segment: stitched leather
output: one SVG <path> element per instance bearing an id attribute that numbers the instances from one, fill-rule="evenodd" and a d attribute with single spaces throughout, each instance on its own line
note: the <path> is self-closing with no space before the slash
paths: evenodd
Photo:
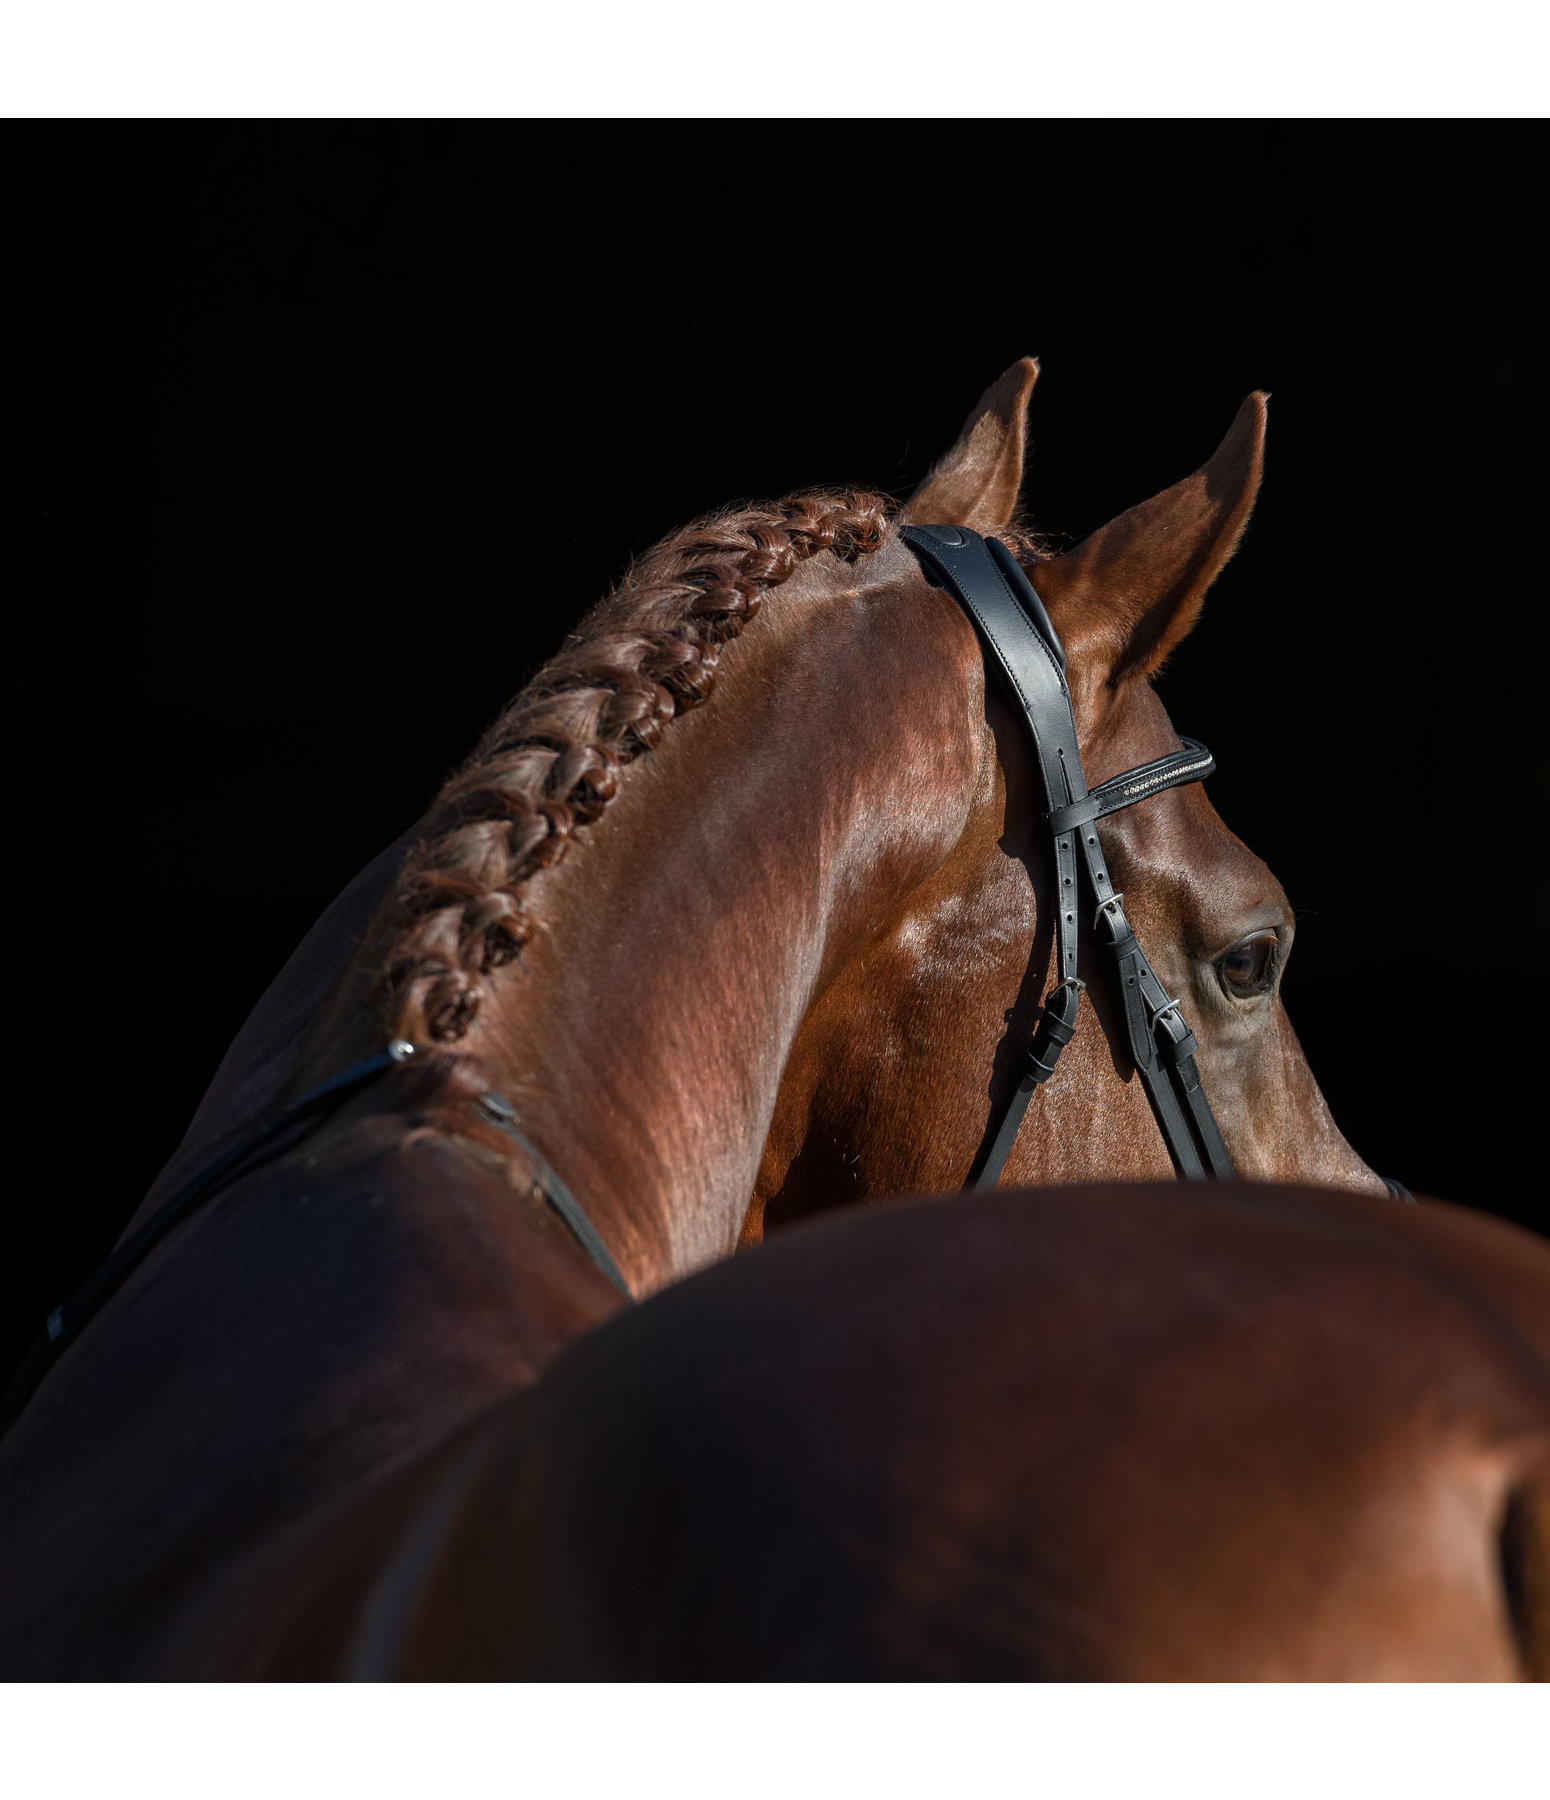
<path id="1" fill-rule="evenodd" d="M 1090 799 L 1097 804 L 1097 816 L 1102 817 L 1170 787 L 1206 779 L 1216 768 L 1211 751 L 1196 740 L 1181 736 L 1182 750 L 1133 769 L 1091 790 Z"/>
<path id="2" fill-rule="evenodd" d="M 974 624 L 990 662 L 1020 707 L 1045 790 L 1056 888 L 1055 945 L 1057 983 L 1049 992 L 1016 1089 L 1006 1102 L 971 1180 L 976 1187 L 992 1187 L 1000 1177 L 1034 1090 L 1053 1074 L 1061 1052 L 1074 1035 L 1081 983 L 1077 980 L 1082 907 L 1095 905 L 1095 932 L 1112 957 L 1131 1056 L 1180 1178 L 1231 1177 L 1232 1164 L 1210 1110 L 1194 1060 L 1197 1042 L 1151 968 L 1112 884 L 1095 827 L 1098 818 L 1182 783 L 1202 779 L 1216 766 L 1209 752 L 1195 740 L 1183 739 L 1180 751 L 1138 767 L 1089 792 L 1085 785 L 1061 642 L 1032 584 L 1003 545 L 960 527 L 905 526 L 900 535 L 954 594 Z"/>

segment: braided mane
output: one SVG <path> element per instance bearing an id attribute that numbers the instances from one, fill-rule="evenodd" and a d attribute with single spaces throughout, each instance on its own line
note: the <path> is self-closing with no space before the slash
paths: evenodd
<path id="1" fill-rule="evenodd" d="M 757 613 L 763 595 L 820 550 L 849 561 L 878 549 L 887 534 L 888 501 L 866 492 L 816 492 L 764 507 L 709 517 L 672 535 L 632 570 L 622 587 L 592 609 L 565 647 L 504 710 L 459 773 L 450 780 L 427 814 L 425 836 L 406 861 L 400 879 L 385 977 L 390 1031 L 412 1041 L 453 1041 L 465 1035 L 476 1017 L 489 971 L 513 959 L 537 927 L 523 891 L 536 872 L 559 862 L 577 831 L 597 819 L 617 791 L 620 768 L 652 748 L 672 719 L 705 701 L 713 688 L 720 649 Z"/>

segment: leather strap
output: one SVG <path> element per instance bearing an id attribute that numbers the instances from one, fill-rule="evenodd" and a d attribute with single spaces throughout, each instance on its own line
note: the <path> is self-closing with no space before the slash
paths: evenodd
<path id="1" fill-rule="evenodd" d="M 266 1150 L 273 1156 L 283 1147 L 280 1141 L 293 1127 L 313 1128 L 353 1094 L 416 1054 L 414 1045 L 396 1040 L 387 1048 L 314 1087 L 274 1119 L 258 1127 L 186 1182 L 140 1229 L 119 1245 L 67 1300 L 49 1314 L 43 1335 L 34 1343 L 0 1401 L 0 1436 L 14 1423 L 49 1370 L 89 1322 L 172 1230 L 207 1202 Z"/>
<path id="2" fill-rule="evenodd" d="M 488 1091 L 479 1095 L 476 1102 L 482 1116 L 519 1146 L 529 1164 L 535 1185 L 594 1263 L 626 1300 L 633 1301 L 634 1296 L 601 1237 L 578 1202 L 555 1171 L 517 1129 L 515 1108 L 499 1093 Z"/>
<path id="3" fill-rule="evenodd" d="M 1095 906 L 1094 929 L 1112 957 L 1131 1055 L 1180 1178 L 1230 1177 L 1233 1167 L 1201 1085 L 1194 1059 L 1197 1042 L 1158 980 L 1123 912 L 1095 828 L 1098 819 L 1176 785 L 1204 778 L 1215 766 L 1208 749 L 1187 738 L 1179 750 L 1089 791 L 1085 783 L 1061 642 L 1033 586 L 1005 545 L 960 527 L 905 526 L 899 534 L 953 593 L 975 626 L 989 660 L 1022 712 L 1045 791 L 1055 879 L 1055 984 L 1048 993 L 1017 1087 L 1006 1102 L 970 1178 L 973 1187 L 992 1188 L 1000 1177 L 1034 1090 L 1053 1075 L 1060 1053 L 1073 1037 L 1083 983 L 1078 973 L 1081 910 Z"/>
<path id="4" fill-rule="evenodd" d="M 50 1369 L 88 1323 L 168 1234 L 242 1173 L 251 1172 L 263 1152 L 272 1156 L 292 1147 L 352 1095 L 416 1055 L 416 1045 L 396 1039 L 385 1049 L 312 1088 L 275 1119 L 258 1127 L 183 1185 L 140 1229 L 122 1243 L 65 1302 L 49 1315 L 43 1335 L 36 1340 L 0 1400 L 0 1437 L 15 1423 Z M 485 1092 L 477 1100 L 483 1116 L 514 1140 L 528 1158 L 536 1185 L 602 1273 L 630 1301 L 634 1297 L 598 1233 L 561 1179 L 514 1127 L 515 1109 L 499 1094 Z"/>
<path id="5" fill-rule="evenodd" d="M 1096 817 L 1102 817 L 1172 787 L 1206 779 L 1217 767 L 1210 751 L 1198 741 L 1181 735 L 1181 750 L 1129 771 L 1092 790 L 1089 798 L 1096 806 Z"/>

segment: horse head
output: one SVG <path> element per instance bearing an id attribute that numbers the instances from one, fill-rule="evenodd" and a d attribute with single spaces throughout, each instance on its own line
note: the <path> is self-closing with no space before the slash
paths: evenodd
<path id="1" fill-rule="evenodd" d="M 1057 884 L 1041 791 L 1022 721 L 996 680 L 976 684 L 982 650 L 955 600 L 940 593 L 944 626 L 957 629 L 949 681 L 974 692 L 977 787 L 962 834 L 946 859 L 890 914 L 814 1005 L 793 1046 L 747 1231 L 812 1210 L 839 1196 L 941 1190 L 963 1184 L 1053 981 L 1051 924 Z M 1255 499 L 1264 459 L 1265 396 L 1249 396 L 1215 454 L 1193 475 L 1117 517 L 1066 554 L 1050 554 L 1012 523 L 1023 473 L 1024 414 L 1038 366 L 1025 360 L 987 391 L 954 448 L 910 501 L 900 520 L 963 527 L 1001 538 L 1019 557 L 1062 640 L 1083 765 L 1091 786 L 1181 748 L 1152 679 L 1199 618 L 1207 589 L 1235 549 Z M 1199 783 L 1168 788 L 1096 825 L 1116 888 L 1168 994 L 1179 1001 L 1198 1039 L 1201 1076 L 1238 1174 L 1378 1192 L 1385 1186 L 1339 1134 L 1295 1036 L 1279 990 L 1296 927 L 1283 890 L 1265 865 L 1225 826 Z M 1112 975 L 1089 942 L 1083 960 L 1091 1013 L 1030 1110 L 1007 1163 L 1007 1185 L 1167 1177 L 1172 1167 L 1128 1051 Z M 902 545 L 874 558 L 877 573 L 908 568 Z"/>

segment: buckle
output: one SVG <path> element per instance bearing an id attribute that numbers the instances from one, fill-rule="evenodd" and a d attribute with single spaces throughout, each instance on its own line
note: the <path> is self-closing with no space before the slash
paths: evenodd
<path id="1" fill-rule="evenodd" d="M 1179 1001 L 1170 999 L 1165 996 L 1163 1005 L 1152 1009 L 1150 1023 L 1153 1030 L 1170 1012 L 1178 1016 Z M 1183 1023 L 1182 1018 L 1178 1022 Z"/>
<path id="2" fill-rule="evenodd" d="M 1117 891 L 1099 904 L 1094 914 L 1093 929 L 1095 930 L 1106 912 L 1111 908 L 1120 906 L 1124 896 L 1122 891 Z"/>
<path id="3" fill-rule="evenodd" d="M 1058 982 L 1049 990 L 1052 994 L 1063 988 L 1073 988 L 1078 996 L 1087 991 L 1087 985 L 1084 979 L 1075 976 L 1064 978 Z"/>

